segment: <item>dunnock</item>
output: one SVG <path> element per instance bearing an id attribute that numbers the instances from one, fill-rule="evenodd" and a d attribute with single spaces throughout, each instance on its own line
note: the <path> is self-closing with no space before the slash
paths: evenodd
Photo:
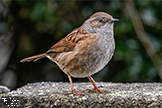
<path id="1" fill-rule="evenodd" d="M 69 94 L 73 93 L 77 95 L 80 94 L 84 95 L 84 93 L 76 91 L 73 86 L 71 76 L 76 77 L 82 78 L 86 77 L 90 80 L 94 87 L 94 89 L 89 90 L 92 91 L 98 91 L 101 93 L 105 93 L 105 91 L 101 91 L 96 85 L 94 80 L 93 80 L 91 76 L 99 71 L 104 68 L 106 64 L 110 61 L 113 55 L 115 47 L 115 44 L 113 34 L 113 28 L 114 22 L 119 21 L 118 19 L 115 19 L 110 15 L 104 12 L 97 12 L 88 18 L 83 24 L 83 25 L 69 33 L 66 37 L 62 39 L 57 43 L 52 46 L 46 53 L 41 54 L 26 58 L 20 61 L 21 62 L 28 62 L 32 61 L 34 62 L 45 57 L 49 58 L 51 61 L 55 62 L 64 73 L 68 76 L 70 83 L 72 91 L 66 92 Z"/>

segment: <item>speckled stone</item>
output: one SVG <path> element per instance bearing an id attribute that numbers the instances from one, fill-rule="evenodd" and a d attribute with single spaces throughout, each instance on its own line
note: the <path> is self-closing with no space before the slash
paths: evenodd
<path id="1" fill-rule="evenodd" d="M 93 87 L 91 83 L 74 83 L 74 87 L 78 90 L 84 92 L 85 94 L 84 96 L 80 95 L 72 95 L 74 94 L 67 95 L 66 92 L 70 90 L 70 85 L 69 83 L 57 82 L 41 82 L 39 83 L 31 83 L 24 86 L 13 91 L 9 92 L 4 96 L 0 96 L 0 108 L 11 107 L 13 106 L 17 108 L 35 108 L 39 107 L 44 108 L 53 108 L 57 107 L 70 108 L 76 107 L 74 108 L 85 108 L 83 107 L 92 108 L 110 108 L 108 107 L 115 108 L 135 108 L 133 107 L 140 108 L 162 108 L 162 83 L 124 83 L 126 84 L 120 83 L 116 83 L 98 82 L 97 84 L 101 90 L 105 90 L 107 92 L 104 94 L 93 92 L 89 93 L 88 89 L 94 88 Z"/>
<path id="2" fill-rule="evenodd" d="M 0 95 L 6 93 L 10 91 L 10 89 L 8 87 L 0 85 Z"/>

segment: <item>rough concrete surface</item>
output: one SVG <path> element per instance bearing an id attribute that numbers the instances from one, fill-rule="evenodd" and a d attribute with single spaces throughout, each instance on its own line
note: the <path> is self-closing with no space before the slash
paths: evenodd
<path id="1" fill-rule="evenodd" d="M 10 89 L 5 86 L 1 86 L 0 84 L 0 94 L 6 93 L 10 91 Z"/>
<path id="2" fill-rule="evenodd" d="M 97 84 L 101 90 L 105 90 L 107 92 L 104 94 L 93 92 L 89 93 L 88 89 L 94 88 L 93 87 L 91 83 L 74 83 L 74 87 L 78 90 L 84 92 L 85 94 L 84 96 L 80 95 L 72 95 L 74 94 L 67 95 L 66 92 L 70 90 L 70 85 L 69 83 L 57 82 L 42 82 L 40 83 L 31 83 L 24 86 L 13 91 L 9 92 L 4 95 L 0 97 L 0 108 L 16 107 L 17 108 L 46 108 L 50 107 L 53 108 L 57 107 L 70 108 L 85 108 L 83 107 L 92 108 L 110 108 L 108 107 L 115 108 L 162 108 L 162 83 L 124 83 L 126 84 L 120 83 L 116 83 L 98 82 Z"/>

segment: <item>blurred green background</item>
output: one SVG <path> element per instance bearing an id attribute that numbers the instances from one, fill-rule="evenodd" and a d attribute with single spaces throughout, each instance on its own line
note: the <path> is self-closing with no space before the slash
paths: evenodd
<path id="1" fill-rule="evenodd" d="M 136 32 L 129 13 L 126 7 L 126 2 L 118 0 L 104 1 L 74 1 L 76 0 L 64 1 L 53 0 L 47 1 L 21 1 L 5 0 L 1 0 L 0 3 L 0 71 L 0 84 L 5 85 L 12 89 L 22 86 L 28 83 L 34 82 L 49 81 L 59 81 L 68 82 L 68 78 L 58 67 L 55 63 L 51 61 L 46 58 L 38 61 L 34 63 L 33 62 L 27 63 L 20 63 L 19 61 L 23 58 L 42 53 L 46 52 L 50 47 L 64 37 L 74 29 L 82 25 L 83 22 L 91 15 L 96 12 L 100 11 L 107 12 L 115 18 L 119 19 L 119 22 L 115 23 L 114 28 L 114 34 L 116 45 L 115 53 L 112 60 L 109 63 L 102 71 L 92 76 L 96 81 L 113 82 L 123 82 L 127 83 L 134 82 L 162 82 L 155 67 L 155 65 L 150 57 L 146 51 L 146 49 L 143 45 Z M 153 45 L 156 50 L 156 54 L 160 57 L 156 61 L 162 61 L 162 15 L 161 0 L 139 0 L 141 1 L 134 0 L 135 9 L 139 15 L 145 30 L 148 39 L 150 39 Z M 73 78 L 73 82 L 79 82 L 88 81 L 88 78 Z M 160 63 L 158 67 L 162 67 Z M 132 16 L 136 18 L 136 15 Z"/>

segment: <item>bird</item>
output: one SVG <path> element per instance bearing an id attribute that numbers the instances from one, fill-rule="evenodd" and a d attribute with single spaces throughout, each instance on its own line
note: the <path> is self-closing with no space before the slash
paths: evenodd
<path id="1" fill-rule="evenodd" d="M 84 93 L 76 90 L 73 86 L 72 78 L 71 77 L 79 78 L 83 78 L 87 77 L 90 81 L 94 87 L 95 88 L 88 90 L 90 91 L 94 91 L 102 93 L 106 93 L 106 91 L 103 91 L 98 88 L 94 80 L 91 76 L 99 71 L 105 67 L 111 59 L 114 53 L 115 47 L 114 33 L 113 30 L 114 22 L 118 22 L 119 20 L 112 17 L 112 16 L 105 12 L 97 12 L 92 15 L 79 27 L 75 29 L 71 32 L 65 37 L 63 38 L 55 44 L 46 52 L 45 53 L 29 57 L 26 58 L 21 60 L 20 62 L 28 62 L 32 61 L 34 62 L 38 60 L 46 57 L 57 64 L 60 69 L 66 74 L 67 74 L 70 84 L 71 88 L 71 91 L 68 91 L 67 94 L 82 95 L 84 95 Z"/>

